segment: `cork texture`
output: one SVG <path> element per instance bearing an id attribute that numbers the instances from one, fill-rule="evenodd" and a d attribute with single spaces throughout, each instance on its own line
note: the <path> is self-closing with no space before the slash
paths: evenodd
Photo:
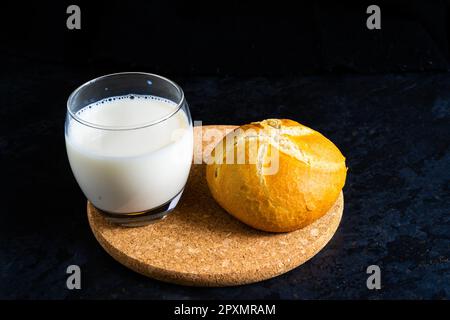
<path id="1" fill-rule="evenodd" d="M 162 221 L 142 227 L 126 228 L 113 225 L 106 221 L 100 213 L 88 202 L 87 210 L 90 226 L 96 238 L 103 248 L 116 260 L 131 269 L 146 276 L 163 281 L 185 285 L 200 286 L 229 286 L 251 283 L 271 278 L 292 270 L 311 258 L 321 250 L 333 236 L 342 217 L 344 201 L 342 193 L 327 214 L 307 227 L 290 233 L 269 233 L 256 230 L 243 224 L 223 210 L 211 196 L 205 180 L 205 164 L 193 164 L 183 195 L 176 209 Z M 201 138 L 206 129 L 216 128 L 223 135 L 234 126 L 204 126 L 194 128 L 195 144 L 194 157 L 204 157 L 211 149 L 206 146 L 210 141 Z M 216 135 L 213 141 L 221 138 Z"/>

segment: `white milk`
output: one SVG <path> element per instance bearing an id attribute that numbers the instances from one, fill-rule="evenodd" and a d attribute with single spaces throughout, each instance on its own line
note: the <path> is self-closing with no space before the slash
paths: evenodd
<path id="1" fill-rule="evenodd" d="M 181 108 L 176 114 L 158 124 L 139 129 L 122 131 L 98 129 L 81 124 L 71 118 L 66 129 L 66 144 L 68 156 L 73 173 L 86 197 L 98 208 L 113 213 L 134 213 L 155 208 L 169 201 L 183 189 L 189 173 L 193 151 L 193 133 L 185 113 Z M 130 95 L 102 100 L 84 108 L 76 113 L 84 121 L 104 126 L 135 126 L 155 121 L 167 116 L 175 110 L 176 106 L 173 102 L 154 96 Z"/>

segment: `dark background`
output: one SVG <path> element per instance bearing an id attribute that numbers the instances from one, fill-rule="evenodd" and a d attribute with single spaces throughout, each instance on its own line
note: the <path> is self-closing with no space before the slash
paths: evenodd
<path id="1" fill-rule="evenodd" d="M 372 73 L 397 72 L 449 71 L 449 1 L 380 1 L 376 2 L 382 9 L 382 29 L 374 31 L 366 29 L 366 8 L 373 2 L 367 1 L 310 1 L 293 4 L 289 2 L 239 1 L 199 1 L 189 2 L 169 0 L 165 1 L 80 1 L 50 1 L 19 2 L 13 7 L 2 10 L 2 31 L 6 34 L 3 40 L 4 54 L 32 62 L 58 64 L 73 68 L 87 68 L 93 72 L 106 72 L 110 70 L 150 70 L 171 75 L 211 75 L 226 76 L 287 75 L 337 73 Z M 77 31 L 65 29 L 67 16 L 66 9 L 68 5 L 77 3 L 82 9 L 82 29 Z"/>
<path id="2" fill-rule="evenodd" d="M 131 1 L 15 2 L 1 9 L 0 30 L 0 154 L 2 207 L 0 217 L 0 299 L 92 298 L 185 299 L 195 298 L 344 299 L 448 299 L 450 295 L 450 104 L 449 1 L 396 1 L 354 2 L 310 1 L 295 5 L 281 2 L 227 2 Z M 63 126 L 67 96 L 81 83 L 106 73 L 132 70 L 158 73 L 170 77 L 183 87 L 194 119 L 207 124 L 240 124 L 272 117 L 291 118 L 320 131 L 336 143 L 346 157 L 349 170 L 345 189 L 345 212 L 340 228 L 330 243 L 310 261 L 285 275 L 253 285 L 215 289 L 182 287 L 152 280 L 131 272 L 114 261 L 98 245 L 89 229 L 85 213 L 86 202 L 71 173 L 65 153 Z M 76 264 L 82 268 L 82 290 L 70 291 L 65 288 L 66 266 Z M 372 264 L 380 265 L 382 272 L 382 290 L 371 291 L 366 288 L 366 267 Z M 81 6 L 81 30 L 66 30 L 66 8 L 70 3 Z M 381 6 L 382 30 L 368 30 L 366 8 L 370 3 Z"/>

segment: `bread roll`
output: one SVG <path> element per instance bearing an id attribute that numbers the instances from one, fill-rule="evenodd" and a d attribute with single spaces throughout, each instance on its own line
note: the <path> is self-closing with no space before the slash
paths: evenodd
<path id="1" fill-rule="evenodd" d="M 307 226 L 322 216 L 332 207 L 345 183 L 346 171 L 345 158 L 334 144 L 318 132 L 291 120 L 283 119 L 269 119 L 242 126 L 227 135 L 214 149 L 206 169 L 206 178 L 213 197 L 226 211 L 241 221 L 257 229 L 273 232 L 288 232 Z"/>

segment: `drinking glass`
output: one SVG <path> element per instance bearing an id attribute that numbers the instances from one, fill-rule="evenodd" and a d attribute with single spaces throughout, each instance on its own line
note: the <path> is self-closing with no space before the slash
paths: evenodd
<path id="1" fill-rule="evenodd" d="M 182 89 L 173 81 L 155 74 L 135 72 L 126 72 L 107 75 L 89 81 L 77 88 L 68 99 L 65 126 L 66 149 L 72 171 L 82 191 L 91 204 L 111 222 L 125 226 L 139 226 L 162 219 L 175 208 L 183 192 L 190 170 L 193 153 L 193 127 L 188 105 Z"/>

